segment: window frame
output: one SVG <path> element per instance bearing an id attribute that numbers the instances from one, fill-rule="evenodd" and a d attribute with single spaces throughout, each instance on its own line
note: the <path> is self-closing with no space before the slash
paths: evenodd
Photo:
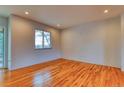
<path id="1" fill-rule="evenodd" d="M 41 50 L 48 49 L 52 49 L 52 37 L 51 32 L 48 31 L 43 29 L 35 29 L 34 32 L 34 46 L 35 50 Z M 35 40 L 36 38 L 35 34 L 37 30 L 42 31 L 43 31 L 43 47 L 41 48 L 36 48 L 35 44 Z M 44 46 L 44 32 L 49 32 L 50 34 L 50 47 L 46 48 Z"/>

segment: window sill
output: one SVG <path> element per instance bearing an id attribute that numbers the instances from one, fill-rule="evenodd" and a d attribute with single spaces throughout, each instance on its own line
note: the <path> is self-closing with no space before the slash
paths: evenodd
<path id="1" fill-rule="evenodd" d="M 33 50 L 46 50 L 51 49 L 53 48 L 36 48 Z"/>

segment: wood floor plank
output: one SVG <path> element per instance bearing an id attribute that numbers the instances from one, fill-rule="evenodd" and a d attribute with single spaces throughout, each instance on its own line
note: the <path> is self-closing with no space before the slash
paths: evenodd
<path id="1" fill-rule="evenodd" d="M 55 60 L 47 62 L 41 64 L 37 64 L 32 66 L 19 69 L 11 71 L 0 69 L 0 86 L 9 87 L 114 87 L 124 87 L 124 72 L 123 72 L 118 68 L 106 66 L 100 65 L 92 64 L 76 61 L 69 60 L 63 59 L 59 59 Z"/>

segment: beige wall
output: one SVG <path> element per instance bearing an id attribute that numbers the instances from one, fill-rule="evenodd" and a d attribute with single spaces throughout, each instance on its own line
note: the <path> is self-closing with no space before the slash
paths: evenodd
<path id="1" fill-rule="evenodd" d="M 55 29 L 44 25 L 33 21 L 29 20 L 16 16 L 12 15 L 10 18 L 10 22 L 11 26 L 10 26 L 9 30 L 11 33 L 11 37 L 10 35 L 11 39 L 10 41 L 11 43 L 11 60 L 10 58 L 11 64 L 9 65 L 9 69 L 15 69 L 31 65 L 41 63 L 46 61 L 55 59 L 60 58 L 61 54 L 60 56 L 60 33 L 59 31 Z M 34 49 L 34 30 L 36 29 L 46 29 L 46 30 L 51 32 L 52 36 L 52 49 L 50 49 L 38 50 Z"/>
<path id="2" fill-rule="evenodd" d="M 81 25 L 67 29 L 62 31 L 61 35 L 62 49 L 62 57 L 68 59 L 77 60 L 91 63 L 96 64 L 109 65 L 107 66 L 121 67 L 121 24 L 120 17 L 115 17 L 117 18 L 113 18 L 97 22 L 94 22 Z"/>

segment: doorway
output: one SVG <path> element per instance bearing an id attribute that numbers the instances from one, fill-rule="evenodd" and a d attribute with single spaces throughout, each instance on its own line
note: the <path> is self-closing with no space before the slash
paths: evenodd
<path id="1" fill-rule="evenodd" d="M 0 27 L 0 68 L 4 68 L 4 29 Z"/>

